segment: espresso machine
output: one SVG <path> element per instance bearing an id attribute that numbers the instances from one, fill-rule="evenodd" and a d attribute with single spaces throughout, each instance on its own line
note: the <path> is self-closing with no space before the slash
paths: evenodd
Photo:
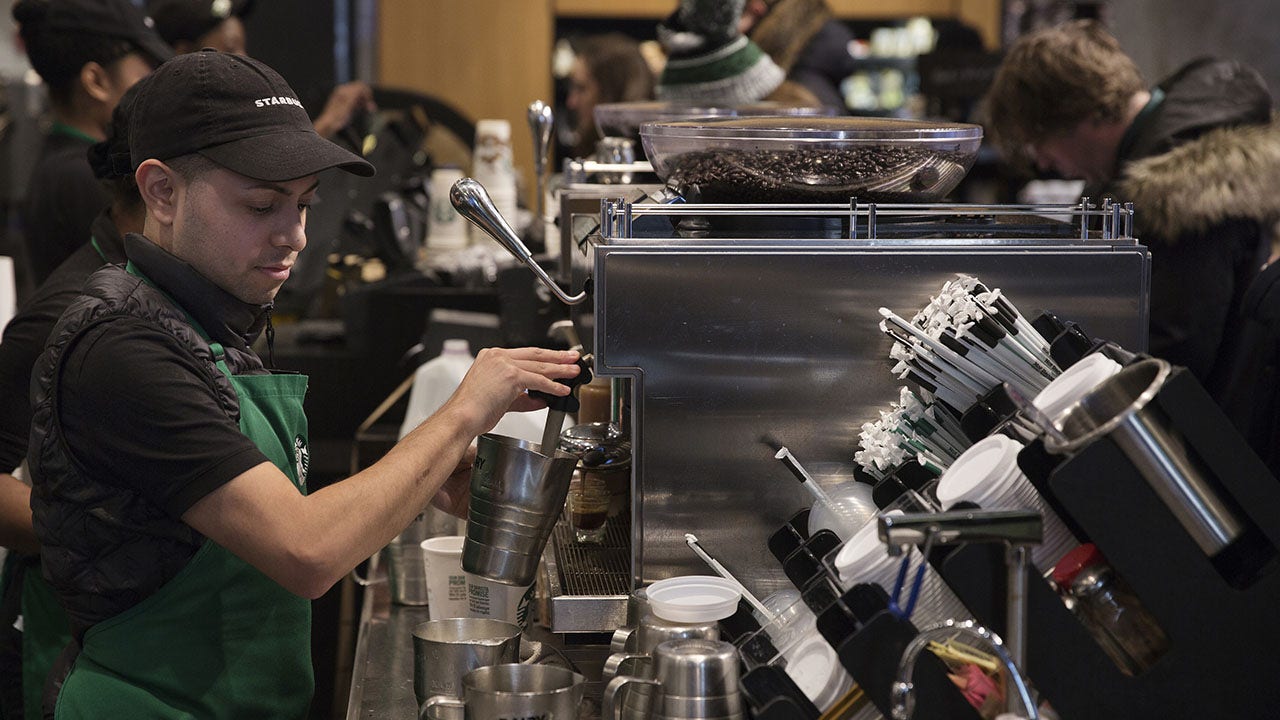
<path id="1" fill-rule="evenodd" d="M 630 589 L 667 577 L 704 571 L 684 541 L 693 532 L 710 547 L 724 548 L 721 558 L 751 591 L 764 596 L 788 583 L 766 546 L 768 537 L 807 501 L 773 456 L 767 437 L 795 449 L 822 485 L 852 477 L 857 429 L 897 392 L 887 361 L 889 341 L 878 331 L 877 307 L 917 305 L 944 280 L 961 271 L 1001 287 L 1025 306 L 1050 309 L 1132 349 L 1145 350 L 1150 262 L 1148 252 L 1131 234 L 1131 209 L 1085 202 L 1074 206 L 958 206 L 931 204 L 745 204 L 645 203 L 617 197 L 599 201 L 600 232 L 573 249 L 576 271 L 562 301 L 594 304 L 579 330 L 592 341 L 596 374 L 629 380 L 632 499 L 625 547 L 583 548 L 555 534 L 546 553 L 551 626 L 553 632 L 606 632 L 623 625 Z M 455 205 L 468 218 L 487 214 L 480 187 L 455 187 Z M 688 232 L 720 216 L 733 219 L 733 232 Z M 509 235 L 500 239 L 527 263 L 532 260 Z M 1072 215 L 1071 224 L 1045 222 L 1045 215 Z"/>

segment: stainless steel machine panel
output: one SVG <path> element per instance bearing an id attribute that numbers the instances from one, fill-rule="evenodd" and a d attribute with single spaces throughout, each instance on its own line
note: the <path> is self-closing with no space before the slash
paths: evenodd
<path id="1" fill-rule="evenodd" d="M 1001 289 L 1029 317 L 1041 308 L 1078 323 L 1089 333 L 1140 351 L 1146 347 L 1150 259 L 1145 248 L 1132 239 L 872 241 L 832 240 L 740 241 L 609 238 L 597 249 L 594 265 L 597 373 L 633 377 L 633 575 L 645 583 L 673 575 L 709 572 L 684 543 L 689 531 L 754 592 L 762 595 L 786 585 L 780 566 L 766 548 L 767 537 L 810 500 L 807 494 L 777 460 L 764 437 L 787 446 L 824 485 L 851 478 L 859 428 L 895 399 L 900 382 L 890 373 L 889 340 L 877 329 L 881 305 L 909 318 L 949 279 L 963 272 Z"/>

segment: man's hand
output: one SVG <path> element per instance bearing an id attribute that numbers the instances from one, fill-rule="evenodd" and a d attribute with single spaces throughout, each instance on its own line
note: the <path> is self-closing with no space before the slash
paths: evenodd
<path id="1" fill-rule="evenodd" d="M 468 449 L 449 477 L 433 497 L 432 502 L 433 506 L 453 516 L 466 519 L 469 506 L 470 489 L 470 478 L 476 455 L 476 447 L 473 443 Z"/>
<path id="2" fill-rule="evenodd" d="M 321 114 L 314 122 L 315 131 L 323 137 L 331 138 L 350 123 L 358 112 L 372 112 L 377 109 L 373 99 L 372 89 L 364 82 L 354 81 L 337 86 L 330 95 Z"/>
<path id="3" fill-rule="evenodd" d="M 524 412 L 545 407 L 544 401 L 528 396 L 526 390 L 537 390 L 556 396 L 566 396 L 571 389 L 555 380 L 575 377 L 580 371 L 576 364 L 579 354 L 575 351 L 555 351 L 538 348 L 500 349 L 486 348 L 480 352 L 461 384 L 440 411 L 459 414 L 465 430 L 474 437 L 492 429 L 507 411 Z"/>

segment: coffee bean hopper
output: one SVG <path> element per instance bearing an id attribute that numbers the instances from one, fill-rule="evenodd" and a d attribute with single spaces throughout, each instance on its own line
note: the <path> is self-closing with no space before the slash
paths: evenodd
<path id="1" fill-rule="evenodd" d="M 717 118 L 648 122 L 639 127 L 645 151 L 659 177 L 692 201 L 711 203 L 848 203 L 852 197 L 861 202 L 933 202 L 941 199 L 963 179 L 975 160 L 984 133 L 979 125 L 863 117 L 767 117 Z"/>

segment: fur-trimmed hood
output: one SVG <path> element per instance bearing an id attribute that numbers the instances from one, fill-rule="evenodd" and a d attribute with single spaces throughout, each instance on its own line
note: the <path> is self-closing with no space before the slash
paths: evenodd
<path id="1" fill-rule="evenodd" d="M 1272 123 L 1218 128 L 1164 153 L 1129 163 L 1116 186 L 1116 199 L 1134 202 L 1139 237 L 1174 242 L 1181 235 L 1203 232 L 1227 219 L 1252 219 L 1269 228 L 1280 221 L 1280 117 L 1272 117 Z"/>

